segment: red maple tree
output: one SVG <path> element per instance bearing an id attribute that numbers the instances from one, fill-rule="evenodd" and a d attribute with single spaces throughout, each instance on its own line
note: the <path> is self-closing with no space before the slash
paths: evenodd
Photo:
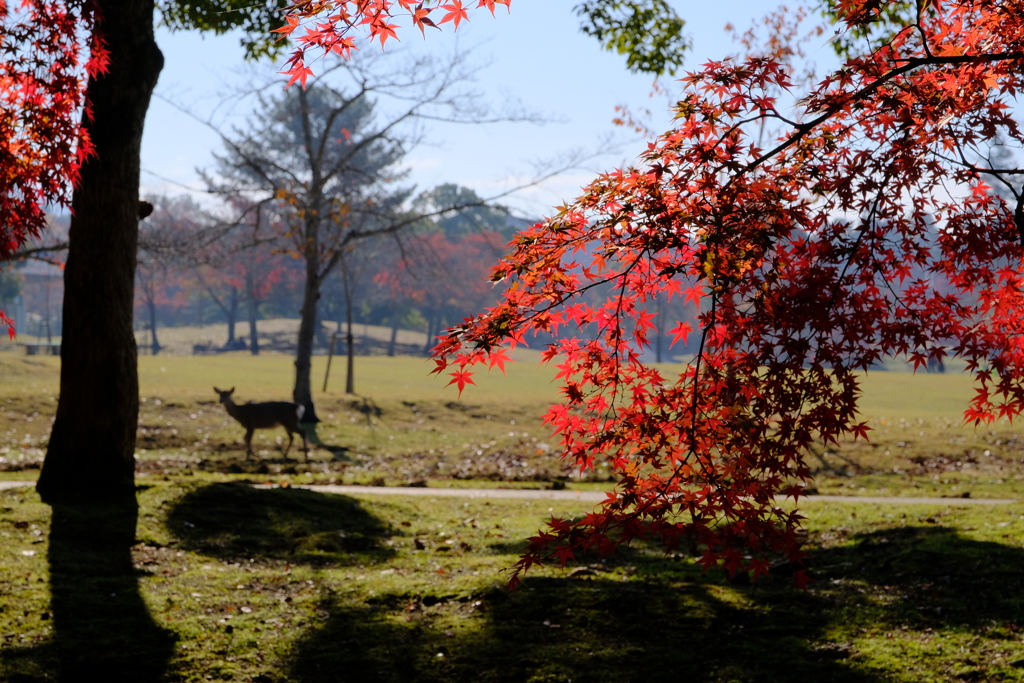
<path id="1" fill-rule="evenodd" d="M 978 384 L 965 418 L 976 423 L 1018 415 L 1024 407 L 1024 197 L 1016 164 L 994 163 L 993 146 L 1024 147 L 1012 100 L 1024 84 L 1024 1 L 937 0 L 919 5 L 874 48 L 854 57 L 804 93 L 795 93 L 788 67 L 773 56 L 712 62 L 683 78 L 673 129 L 650 143 L 635 165 L 599 176 L 578 199 L 515 239 L 514 249 L 495 269 L 493 279 L 508 283 L 503 303 L 451 330 L 436 352 L 439 372 L 454 368 L 459 375 L 539 331 L 561 336 L 544 355 L 557 364 L 565 398 L 545 418 L 562 436 L 564 455 L 585 470 L 604 460 L 619 474 L 617 487 L 597 510 L 577 520 L 555 520 L 528 545 L 512 576 L 543 560 L 569 561 L 588 551 L 606 553 L 639 537 L 696 550 L 704 566 L 763 575 L 778 559 L 801 562 L 800 514 L 779 498 L 799 497 L 810 474 L 805 458 L 812 443 L 868 435 L 856 412 L 863 372 L 887 356 L 907 354 L 917 367 L 950 354 L 965 359 Z M 639 362 L 655 328 L 645 304 L 661 295 L 701 302 L 700 328 L 679 324 L 670 332 L 677 340 L 698 334 L 700 351 L 677 377 Z M 885 1 L 842 0 L 832 4 L 842 31 L 856 32 L 879 20 Z M 613 294 L 598 306 L 584 301 L 582 294 L 611 283 Z M 583 326 L 598 326 L 598 338 L 577 339 L 573 333 Z M 785 114 L 777 93 L 793 95 L 795 113 Z M 762 147 L 757 141 L 764 125 L 778 134 Z M 339 23 L 343 28 L 359 24 L 350 14 Z"/>
<path id="2" fill-rule="evenodd" d="M 298 81 L 304 87 L 309 76 L 314 75 L 307 54 L 336 53 L 346 58 L 357 45 L 353 34 L 364 29 L 370 41 L 378 40 L 383 48 L 389 39 L 397 39 L 396 15 L 403 14 L 424 34 L 427 27 L 439 29 L 440 25 L 451 22 L 456 30 L 462 21 L 468 21 L 468 9 L 461 0 L 332 0 L 313 2 L 306 1 L 294 4 L 286 16 L 287 24 L 273 31 L 284 37 L 291 37 L 299 45 L 287 61 L 284 73 L 290 76 L 289 86 Z M 486 8 L 493 14 L 499 4 L 509 8 L 512 0 L 478 0 L 476 8 Z M 436 11 L 440 17 L 436 22 L 430 15 Z"/>
<path id="3" fill-rule="evenodd" d="M 82 0 L 27 0 L 14 7 L 0 1 L 0 48 L 4 56 L 0 63 L 0 260 L 9 258 L 29 239 L 38 236 L 45 226 L 45 207 L 49 205 L 69 207 L 71 184 L 76 180 L 82 161 L 91 154 L 92 147 L 80 121 L 79 112 L 83 105 L 83 82 L 85 76 L 104 72 L 108 56 L 101 38 L 91 30 L 95 19 L 92 3 Z M 11 321 L 0 310 L 0 325 L 6 325 L 13 339 L 14 331 Z M 87 54 L 83 53 L 81 34 L 92 35 Z"/>
<path id="4" fill-rule="evenodd" d="M 475 312 L 498 299 L 500 292 L 489 280 L 489 270 L 495 259 L 496 247 L 506 242 L 499 234 L 488 232 L 449 236 L 440 231 L 411 236 L 402 249 L 391 253 L 373 278 L 375 284 L 385 292 L 389 299 L 397 304 L 396 308 L 416 308 L 427 321 L 428 335 L 425 353 L 437 343 L 435 333 L 442 331 L 444 323 L 459 320 L 468 312 Z"/>

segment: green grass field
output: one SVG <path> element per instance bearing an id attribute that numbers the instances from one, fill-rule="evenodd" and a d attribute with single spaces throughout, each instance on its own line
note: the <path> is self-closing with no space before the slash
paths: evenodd
<path id="1" fill-rule="evenodd" d="M 807 593 L 796 590 L 785 570 L 753 586 L 697 571 L 690 557 L 639 544 L 609 558 L 585 558 L 578 566 L 532 570 L 522 591 L 505 593 L 506 573 L 524 542 L 551 515 L 579 515 L 586 507 L 566 502 L 326 495 L 290 488 L 255 490 L 241 481 L 378 483 L 441 486 L 609 487 L 602 471 L 578 482 L 558 461 L 556 443 L 537 418 L 558 395 L 551 371 L 527 353 L 508 373 L 485 375 L 460 398 L 420 358 L 358 358 L 356 398 L 343 395 L 343 363 L 335 363 L 328 393 L 316 392 L 321 442 L 337 448 L 283 459 L 277 432 L 263 432 L 256 459 L 244 459 L 240 429 L 215 401 L 212 386 L 235 387 L 240 400 L 286 399 L 291 388 L 291 358 L 229 354 L 218 357 L 140 357 L 139 510 L 73 510 L 43 506 L 31 488 L 0 491 L 0 681 L 72 680 L 89 666 L 113 680 L 194 681 L 596 681 L 1024 681 L 1024 504 L 987 506 L 804 502 L 813 582 Z M 964 376 L 879 373 L 866 379 L 861 410 L 873 428 L 872 441 L 819 450 L 815 485 L 823 494 L 1024 498 L 1018 437 L 1007 422 L 983 430 L 961 427 L 960 411 L 972 392 Z M 0 353 L 0 455 L 5 479 L 33 479 L 41 460 L 58 389 L 59 359 Z M 325 358 L 314 364 L 315 385 L 322 383 Z"/>
<path id="2" fill-rule="evenodd" d="M 356 361 L 356 396 L 344 395 L 344 359 L 335 359 L 327 392 L 313 392 L 321 419 L 318 438 L 334 450 L 318 449 L 306 464 L 295 449 L 289 462 L 281 458 L 283 430 L 259 432 L 253 442 L 259 458 L 245 460 L 240 428 L 217 403 L 212 387 L 236 388 L 236 401 L 289 399 L 293 373 L 292 358 L 277 353 L 254 357 L 244 352 L 217 356 L 144 356 L 139 359 L 142 402 L 138 448 L 141 474 L 148 476 L 200 470 L 223 473 L 298 476 L 321 482 L 382 480 L 393 485 L 427 480 L 449 485 L 468 480 L 543 483 L 575 476 L 557 459 L 557 442 L 538 418 L 559 397 L 552 367 L 538 365 L 536 352 L 523 351 L 504 377 L 498 372 L 480 372 L 462 397 L 440 377 L 428 374 L 433 366 L 426 358 L 365 356 Z M 871 442 L 846 442 L 838 448 L 820 449 L 813 459 L 819 491 L 900 495 L 994 495 L 1019 483 L 1022 444 L 1013 426 L 1004 421 L 982 429 L 962 426 L 962 411 L 972 393 L 970 379 L 962 374 L 937 375 L 877 372 L 865 378 L 861 412 L 873 428 Z M 59 358 L 0 354 L 0 464 L 14 475 L 40 463 L 58 390 Z M 314 387 L 321 389 L 327 358 L 314 358 Z M 609 483 L 606 471 L 588 473 L 585 484 Z"/>

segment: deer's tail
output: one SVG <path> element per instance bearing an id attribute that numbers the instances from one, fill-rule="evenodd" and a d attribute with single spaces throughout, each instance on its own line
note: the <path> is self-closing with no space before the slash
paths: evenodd
<path id="1" fill-rule="evenodd" d="M 305 411 L 305 407 L 301 404 L 296 404 L 296 413 L 298 421 L 301 421 Z"/>

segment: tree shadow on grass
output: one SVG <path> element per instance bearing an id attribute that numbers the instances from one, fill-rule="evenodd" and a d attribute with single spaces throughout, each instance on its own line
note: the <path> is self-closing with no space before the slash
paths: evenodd
<path id="1" fill-rule="evenodd" d="M 727 681 L 823 681 L 871 683 L 881 680 L 842 666 L 831 652 L 814 650 L 811 643 L 828 623 L 809 596 L 790 594 L 784 604 L 734 605 L 720 597 L 714 585 L 635 580 L 532 578 L 514 595 L 497 588 L 478 596 L 454 596 L 430 606 L 419 596 L 382 596 L 371 604 L 325 606 L 332 615 L 325 626 L 298 641 L 286 680 L 310 683 L 346 681 L 415 682 L 532 682 Z M 457 625 L 446 633 L 430 622 L 445 617 Z"/>
<path id="2" fill-rule="evenodd" d="M 1024 626 L 1024 550 L 1011 546 L 961 537 L 956 529 L 938 526 L 908 526 L 881 530 L 855 537 L 856 545 L 834 548 L 813 553 L 812 561 L 819 583 L 844 585 L 848 581 L 863 582 L 885 591 L 889 601 L 888 609 L 875 617 L 892 626 L 906 626 L 913 629 L 938 628 L 949 626 L 984 627 L 995 622 Z"/>
<path id="3" fill-rule="evenodd" d="M 829 642 L 828 638 L 854 638 L 856 628 L 989 629 L 994 622 L 1015 624 L 1024 618 L 1024 551 L 1018 548 L 964 538 L 951 529 L 931 527 L 880 530 L 857 538 L 852 546 L 818 550 L 809 559 L 817 580 L 808 594 L 794 589 L 789 576 L 777 576 L 755 586 L 731 586 L 699 578 L 669 560 L 636 554 L 629 560 L 649 578 L 623 581 L 602 574 L 581 578 L 529 578 L 522 590 L 509 595 L 498 586 L 479 595 L 379 595 L 363 603 L 336 598 L 322 606 L 331 615 L 321 629 L 307 633 L 297 642 L 286 679 L 303 683 L 358 681 L 626 682 L 630 681 L 801 682 L 879 683 L 887 677 L 848 657 L 856 653 L 851 642 Z M 863 599 L 864 586 L 885 601 Z"/>
<path id="4" fill-rule="evenodd" d="M 180 541 L 181 547 L 224 560 L 255 558 L 283 560 L 291 563 L 344 565 L 367 562 L 367 555 L 381 562 L 394 553 L 381 542 L 392 533 L 387 524 L 368 512 L 353 498 L 292 488 L 258 489 L 246 485 L 217 483 L 200 486 L 183 496 L 172 509 L 167 519 L 168 528 Z"/>
<path id="5" fill-rule="evenodd" d="M 54 634 L 50 641 L 39 646 L 5 652 L 4 659 L 10 681 L 47 681 L 78 682 L 89 679 L 116 682 L 148 683 L 160 680 L 174 649 L 174 635 L 156 625 L 140 595 L 137 574 L 133 567 L 130 549 L 134 543 L 138 507 L 133 500 L 115 505 L 96 504 L 76 506 L 54 505 L 52 509 L 48 556 L 50 568 L 51 605 Z"/>

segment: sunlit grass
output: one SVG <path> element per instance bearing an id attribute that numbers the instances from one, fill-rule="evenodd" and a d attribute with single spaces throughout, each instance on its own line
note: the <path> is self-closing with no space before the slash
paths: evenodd
<path id="1" fill-rule="evenodd" d="M 532 572 L 524 590 L 509 596 L 503 587 L 518 551 L 548 516 L 585 513 L 589 505 L 557 501 L 501 501 L 330 495 L 283 489 L 259 491 L 224 482 L 246 479 L 297 484 L 343 482 L 461 486 L 610 486 L 600 473 L 590 484 L 577 482 L 557 459 L 557 443 L 537 418 L 558 396 L 552 370 L 527 353 L 503 375 L 483 372 L 460 399 L 424 358 L 357 358 L 355 398 L 343 395 L 344 358 L 334 358 L 328 392 L 320 392 L 326 358 L 313 360 L 320 440 L 341 450 L 283 460 L 277 440 L 284 430 L 258 432 L 256 460 L 243 459 L 240 428 L 217 403 L 211 386 L 234 387 L 240 401 L 289 399 L 294 369 L 290 356 L 236 354 L 196 357 L 140 356 L 139 519 L 131 554 L 136 573 L 111 590 L 102 575 L 92 576 L 85 556 L 75 591 L 101 599 L 134 588 L 145 612 L 99 624 L 145 661 L 150 647 L 165 653 L 168 680 L 335 681 L 341 673 L 359 681 L 623 681 L 627 680 L 786 681 L 1024 681 L 1020 588 L 1024 573 L 1024 505 L 985 507 L 805 503 L 813 584 L 807 594 L 793 589 L 785 570 L 754 586 L 728 583 L 720 574 L 701 575 L 688 555 L 639 544 L 610 558 L 589 557 L 567 570 L 551 567 Z M 1024 498 L 1019 439 L 1008 422 L 977 430 L 962 426 L 960 414 L 971 394 L 969 378 L 956 374 L 936 375 L 877 372 L 865 378 L 861 411 L 873 429 L 872 440 L 821 450 L 815 484 L 823 494 Z M 60 638 L 52 598 L 50 567 L 51 511 L 27 490 L 0 492 L 1 680 L 53 680 L 63 654 L 89 632 Z M 58 391 L 59 358 L 0 353 L 0 450 L 9 478 L 33 478 L 42 456 Z M 133 639 L 126 626 L 149 629 L 150 639 Z"/>

